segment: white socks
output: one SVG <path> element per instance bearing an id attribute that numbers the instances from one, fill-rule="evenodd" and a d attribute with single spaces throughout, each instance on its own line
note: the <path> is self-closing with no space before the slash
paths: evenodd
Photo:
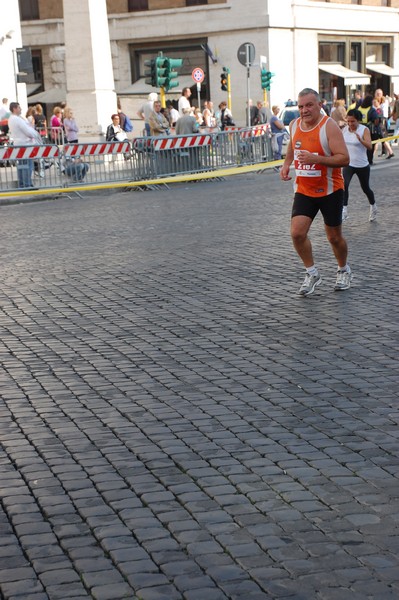
<path id="1" fill-rule="evenodd" d="M 339 267 L 339 265 L 337 270 L 340 272 L 346 272 L 351 273 L 351 270 L 349 265 L 347 264 L 343 267 Z"/>

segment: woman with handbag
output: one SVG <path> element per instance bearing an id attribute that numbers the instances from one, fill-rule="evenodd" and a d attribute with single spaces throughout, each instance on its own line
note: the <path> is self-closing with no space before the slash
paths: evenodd
<path id="1" fill-rule="evenodd" d="M 128 139 L 126 131 L 121 127 L 120 122 L 120 116 L 117 112 L 111 116 L 112 123 L 107 127 L 106 134 L 106 141 L 113 142 L 122 142 L 126 141 L 129 145 L 129 151 L 124 153 L 125 160 L 129 160 L 131 157 L 131 145 Z"/>
<path id="2" fill-rule="evenodd" d="M 112 123 L 107 127 L 106 134 L 106 141 L 111 141 L 115 142 L 117 141 L 121 142 L 127 140 L 127 134 L 122 128 L 120 124 L 120 117 L 118 113 L 116 113 L 111 116 Z"/>

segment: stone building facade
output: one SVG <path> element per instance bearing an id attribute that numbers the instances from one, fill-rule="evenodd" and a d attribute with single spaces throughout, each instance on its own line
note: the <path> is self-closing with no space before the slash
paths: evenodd
<path id="1" fill-rule="evenodd" d="M 255 100 L 262 99 L 259 66 L 260 56 L 267 57 L 267 67 L 274 75 L 268 100 L 273 104 L 281 104 L 289 98 L 294 98 L 302 87 L 315 87 L 329 100 L 339 96 L 349 99 L 355 88 L 364 90 L 382 87 L 385 93 L 399 92 L 399 0 L 362 0 L 355 4 L 350 0 L 321 1 L 317 0 L 176 0 L 106 0 L 114 88 L 125 109 L 133 118 L 143 100 L 152 89 L 145 82 L 145 61 L 157 55 L 161 51 L 167 56 L 184 59 L 179 78 L 180 87 L 195 85 L 190 76 L 194 67 L 201 67 L 205 73 L 205 80 L 201 90 L 201 99 L 211 98 L 216 105 L 227 96 L 220 88 L 220 74 L 223 66 L 229 67 L 231 74 L 232 109 L 237 122 L 244 123 L 247 96 L 248 70 L 237 60 L 237 51 L 241 44 L 249 42 L 255 46 L 255 60 L 249 71 L 250 96 Z M 35 83 L 39 86 L 29 100 L 39 99 L 50 106 L 58 101 L 67 100 L 70 88 L 65 64 L 68 47 L 65 43 L 64 7 L 70 0 L 55 3 L 51 0 L 19 0 L 23 45 L 32 48 L 35 70 Z M 77 43 L 92 32 L 77 28 L 73 33 Z M 175 92 L 169 96 L 176 99 L 179 95 Z M 137 121 L 136 131 L 142 126 Z M 194 101 L 197 94 L 193 86 Z"/>

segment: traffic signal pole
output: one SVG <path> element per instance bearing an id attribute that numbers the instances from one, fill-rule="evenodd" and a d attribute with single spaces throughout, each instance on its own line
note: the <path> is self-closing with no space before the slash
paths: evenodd
<path id="1" fill-rule="evenodd" d="M 250 127 L 251 122 L 250 113 L 250 101 L 249 103 L 250 97 L 250 48 L 249 44 L 246 44 L 246 58 L 247 80 L 247 127 Z"/>
<path id="2" fill-rule="evenodd" d="M 229 110 L 232 111 L 231 91 L 231 79 L 230 70 L 227 75 L 227 94 L 228 92 L 227 101 L 227 105 Z"/>
<path id="3" fill-rule="evenodd" d="M 166 108 L 166 98 L 165 89 L 166 88 L 162 87 L 160 89 L 160 99 L 162 108 Z"/>
<path id="4" fill-rule="evenodd" d="M 227 98 L 227 106 L 230 111 L 231 109 L 231 80 L 230 69 L 226 67 L 223 67 L 221 75 L 220 74 L 221 80 L 221 89 L 222 91 L 226 91 L 228 95 Z"/>

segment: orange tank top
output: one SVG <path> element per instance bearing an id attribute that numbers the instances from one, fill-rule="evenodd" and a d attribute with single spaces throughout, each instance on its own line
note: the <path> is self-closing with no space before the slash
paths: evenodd
<path id="1" fill-rule="evenodd" d="M 302 130 L 300 125 L 301 119 L 299 118 L 293 123 L 291 135 L 293 151 L 294 151 L 294 164 L 296 173 L 295 188 L 296 192 L 312 197 L 322 197 L 330 194 L 340 189 L 344 189 L 344 184 L 341 168 L 334 168 L 319 164 L 307 165 L 300 164 L 297 158 L 298 150 L 307 150 L 315 154 L 325 156 L 331 156 L 331 151 L 328 144 L 326 129 L 326 123 L 330 117 L 325 115 L 317 125 L 312 130 Z"/>

